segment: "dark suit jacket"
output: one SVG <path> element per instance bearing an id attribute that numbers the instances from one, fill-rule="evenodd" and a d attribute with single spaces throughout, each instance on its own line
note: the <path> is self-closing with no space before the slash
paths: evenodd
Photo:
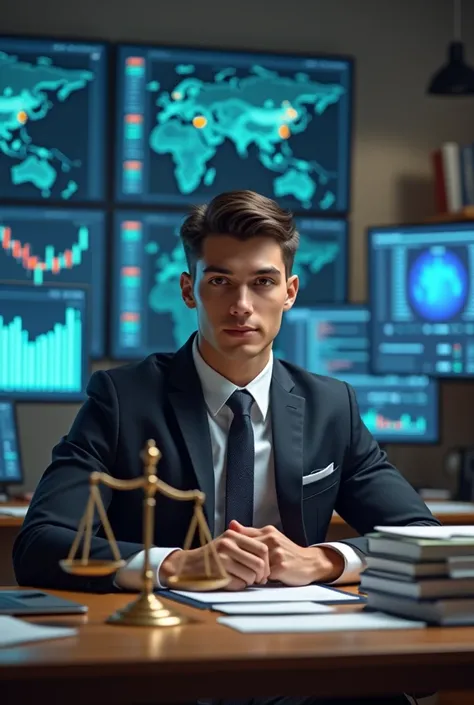
<path id="1" fill-rule="evenodd" d="M 105 592 L 113 590 L 114 576 L 92 579 L 68 575 L 59 567 L 59 559 L 66 558 L 88 498 L 90 472 L 98 470 L 126 480 L 143 474 L 140 452 L 149 438 L 155 439 L 163 455 L 157 469 L 161 479 L 182 490 L 200 488 L 206 495 L 205 511 L 210 530 L 214 531 L 214 476 L 208 421 L 200 382 L 193 363 L 191 339 L 175 354 L 154 354 L 139 363 L 93 374 L 88 386 L 88 399 L 80 410 L 69 432 L 53 450 L 52 461 L 39 483 L 13 551 L 14 570 L 19 584 L 48 588 Z M 362 422 L 352 387 L 340 381 L 312 374 L 288 363 L 275 360 L 270 396 L 277 495 L 284 533 L 300 546 L 323 542 L 334 509 L 362 535 L 373 530 L 375 524 L 438 524 L 415 491 L 392 466 Z M 142 490 L 116 491 L 102 487 L 101 493 L 122 558 L 127 559 L 142 549 Z M 175 501 L 157 494 L 154 543 L 159 546 L 182 547 L 193 509 L 193 503 Z M 112 559 L 112 554 L 100 523 L 96 521 L 91 546 L 91 558 Z M 334 473 L 309 485 L 302 485 L 302 476 L 332 463 L 338 468 Z M 362 537 L 345 541 L 366 553 L 368 541 Z"/>

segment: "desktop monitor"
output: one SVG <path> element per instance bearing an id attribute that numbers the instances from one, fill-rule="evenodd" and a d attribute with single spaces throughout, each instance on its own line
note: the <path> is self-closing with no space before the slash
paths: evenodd
<path id="1" fill-rule="evenodd" d="M 369 254 L 370 302 L 372 311 L 371 334 L 371 364 L 373 373 L 414 374 L 425 374 L 435 377 L 457 378 L 474 377 L 474 223 L 470 222 L 374 227 L 369 229 Z"/>
<path id="2" fill-rule="evenodd" d="M 0 166 L 1 200 L 12 199 L 65 202 L 77 201 L 94 202 L 105 199 L 106 123 L 108 84 L 105 45 L 94 42 L 83 42 L 37 38 L 0 37 L 1 114 L 0 137 Z"/>
<path id="3" fill-rule="evenodd" d="M 439 411 L 437 383 L 426 376 L 370 375 L 369 364 L 370 351 L 369 338 L 370 313 L 367 307 L 347 304 L 340 306 L 324 306 L 307 309 L 292 309 L 285 314 L 282 328 L 274 347 L 276 356 L 298 365 L 314 373 L 337 378 L 347 382 L 354 388 L 363 421 L 378 442 L 395 443 L 435 443 L 439 441 Z"/>
<path id="4" fill-rule="evenodd" d="M 89 364 L 87 330 L 87 292 L 84 287 L 47 285 L 39 287 L 32 284 L 0 282 L 0 397 L 16 400 L 43 401 L 83 401 L 89 374 Z"/>
<path id="5" fill-rule="evenodd" d="M 0 490 L 4 487 L 14 484 L 20 484 L 24 481 L 20 451 L 20 447 L 16 415 L 16 410 L 14 404 L 11 400 L 0 400 Z"/>
<path id="6" fill-rule="evenodd" d="M 115 214 L 112 295 L 111 356 L 116 359 L 137 359 L 157 351 L 172 352 L 180 348 L 197 328 L 196 312 L 187 308 L 182 300 L 179 282 L 181 273 L 188 270 L 179 235 L 179 230 L 186 213 L 168 212 L 119 211 Z M 300 245 L 292 271 L 300 276 L 300 290 L 297 300 L 298 306 L 327 301 L 343 301 L 347 291 L 347 224 L 342 220 L 304 217 L 295 219 L 300 236 Z"/>
<path id="7" fill-rule="evenodd" d="M 82 209 L 43 207 L 0 206 L 0 281 L 18 282 L 22 280 L 41 286 L 56 283 L 87 285 L 91 300 L 91 328 L 89 337 L 91 358 L 102 359 L 105 354 L 106 302 L 106 247 L 105 216 L 103 212 Z"/>
<path id="8" fill-rule="evenodd" d="M 235 189 L 251 189 L 272 198 L 295 211 L 346 213 L 349 209 L 352 115 L 353 63 L 348 57 L 293 55 L 164 47 L 122 46 L 118 50 L 118 88 L 116 154 L 116 200 L 121 203 L 169 205 L 178 207 L 197 202 L 207 202 L 218 193 Z"/>

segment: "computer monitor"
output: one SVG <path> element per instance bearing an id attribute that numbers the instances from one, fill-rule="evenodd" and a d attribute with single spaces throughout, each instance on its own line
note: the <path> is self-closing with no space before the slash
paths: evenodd
<path id="1" fill-rule="evenodd" d="M 22 483 L 24 479 L 21 459 L 15 406 L 11 400 L 0 400 L 0 492 L 10 485 Z"/>
<path id="2" fill-rule="evenodd" d="M 86 285 L 90 293 L 91 305 L 90 356 L 95 359 L 103 358 L 105 354 L 106 320 L 106 299 L 105 292 L 107 284 L 105 214 L 100 211 L 82 209 L 43 207 L 0 206 L 0 280 L 6 282 L 30 281 L 36 286 L 58 283 Z"/>
<path id="3" fill-rule="evenodd" d="M 1 200 L 13 199 L 66 202 L 74 201 L 95 202 L 105 199 L 106 120 L 108 85 L 105 45 L 94 42 L 82 42 L 53 39 L 13 37 L 0 37 L 1 113 L 0 166 Z"/>
<path id="4" fill-rule="evenodd" d="M 112 289 L 111 357 L 118 359 L 137 359 L 157 351 L 164 352 L 176 351 L 197 328 L 196 312 L 187 308 L 182 300 L 179 282 L 181 273 L 188 269 L 178 232 L 186 214 L 160 210 L 159 212 L 119 211 L 115 214 Z M 347 224 L 342 220 L 337 220 L 307 217 L 295 219 L 300 235 L 300 245 L 292 271 L 300 276 L 300 284 L 297 305 L 326 301 L 344 301 L 347 289 Z"/>
<path id="5" fill-rule="evenodd" d="M 341 306 L 328 306 L 309 309 L 292 309 L 285 314 L 282 329 L 275 343 L 275 354 L 314 373 L 338 378 L 347 382 L 354 388 L 363 421 L 376 439 L 380 442 L 393 443 L 437 443 L 439 439 L 439 407 L 437 383 L 426 376 L 374 375 L 369 374 L 369 331 L 370 313 L 367 307 L 349 304 Z"/>
<path id="6" fill-rule="evenodd" d="M 436 377 L 457 378 L 474 376 L 474 222 L 459 222 L 454 223 L 375 227 L 369 229 L 369 258 L 370 304 L 372 311 L 371 336 L 371 357 L 372 371 L 376 373 L 425 374 Z"/>
<path id="7" fill-rule="evenodd" d="M 349 209 L 352 115 L 353 63 L 348 57 L 296 55 L 165 47 L 121 46 L 118 50 L 118 81 L 116 179 L 116 200 L 120 203 L 179 205 L 207 201 L 220 192 L 241 188 L 257 191 L 296 211 L 346 213 Z"/>
<path id="8" fill-rule="evenodd" d="M 87 293 L 84 287 L 47 285 L 39 287 L 29 284 L 16 284 L 0 282 L 0 397 L 16 400 L 47 401 L 83 401 L 89 374 L 89 364 L 87 330 Z"/>

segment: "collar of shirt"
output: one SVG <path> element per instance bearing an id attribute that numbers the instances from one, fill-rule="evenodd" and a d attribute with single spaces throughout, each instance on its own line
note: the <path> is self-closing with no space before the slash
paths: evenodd
<path id="1" fill-rule="evenodd" d="M 269 361 L 260 374 L 244 387 L 239 387 L 224 377 L 208 365 L 201 356 L 198 346 L 198 335 L 195 335 L 192 350 L 194 363 L 201 382 L 206 405 L 212 416 L 216 416 L 220 411 L 234 391 L 238 389 L 245 389 L 252 395 L 264 421 L 268 413 L 270 388 L 273 366 L 273 353 L 271 352 Z"/>

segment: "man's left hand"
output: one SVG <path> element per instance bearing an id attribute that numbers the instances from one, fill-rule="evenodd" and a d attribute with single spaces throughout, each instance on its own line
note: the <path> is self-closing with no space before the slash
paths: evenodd
<path id="1" fill-rule="evenodd" d="M 307 585 L 314 582 L 328 583 L 337 579 L 342 573 L 344 569 L 344 559 L 337 551 L 329 547 L 314 546 L 308 547 L 301 547 L 293 542 L 272 525 L 260 529 L 244 526 L 233 519 L 229 525 L 230 529 L 260 541 L 268 547 L 270 568 L 270 579 L 281 582 L 289 586 L 298 586 Z"/>

